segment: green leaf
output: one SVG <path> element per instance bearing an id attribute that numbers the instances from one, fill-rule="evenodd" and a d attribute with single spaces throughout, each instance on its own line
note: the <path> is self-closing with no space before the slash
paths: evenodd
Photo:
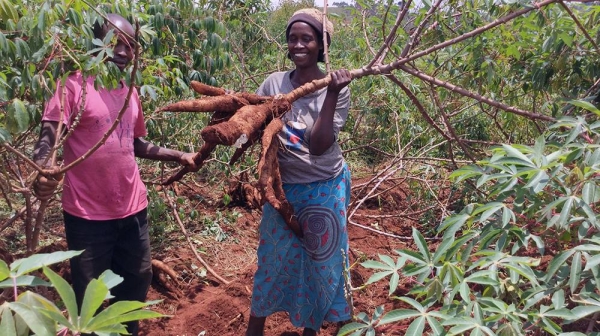
<path id="1" fill-rule="evenodd" d="M 596 184 L 593 182 L 589 181 L 584 184 L 584 185 L 582 189 L 582 197 L 583 201 L 589 204 L 593 204 L 599 201 L 600 199 L 600 190 Z"/>
<path id="2" fill-rule="evenodd" d="M 421 313 L 415 310 L 405 309 L 397 309 L 389 312 L 382 317 L 377 325 L 383 325 L 403 320 L 415 317 L 421 315 Z"/>
<path id="3" fill-rule="evenodd" d="M 432 317 L 428 315 L 429 316 L 426 316 L 427 321 L 430 327 L 433 330 L 434 334 L 432 335 L 442 335 L 444 334 L 444 330 L 442 326 L 439 322 L 439 321 Z"/>
<path id="4" fill-rule="evenodd" d="M 80 326 L 84 327 L 87 326 L 90 321 L 109 293 L 107 286 L 101 281 L 94 278 L 88 285 L 85 292 L 80 312 Z"/>
<path id="5" fill-rule="evenodd" d="M 82 327 L 89 331 L 100 331 L 104 328 L 117 324 L 143 319 L 161 317 L 165 315 L 148 310 L 139 310 L 145 307 L 152 303 L 148 303 L 133 301 L 118 301 L 109 306 L 109 307 L 101 312 L 86 324 L 82 324 Z"/>
<path id="6" fill-rule="evenodd" d="M 545 170 L 539 170 L 529 181 L 525 186 L 527 188 L 532 188 L 534 194 L 535 193 L 536 194 L 540 192 L 545 188 L 549 181 L 549 177 Z"/>
<path id="7" fill-rule="evenodd" d="M 389 292 L 390 297 L 396 289 L 397 289 L 399 281 L 399 276 L 397 272 L 393 272 L 391 276 L 389 286 L 390 284 Z"/>
<path id="8" fill-rule="evenodd" d="M 368 327 L 368 325 L 366 324 L 359 323 L 355 322 L 351 322 L 351 323 L 346 324 L 339 330 L 337 335 L 340 336 L 344 336 L 348 335 L 353 332 L 358 330 L 362 330 Z"/>
<path id="9" fill-rule="evenodd" d="M 554 309 L 560 309 L 565 307 L 565 295 L 564 290 L 561 289 L 552 295 L 552 301 Z"/>
<path id="10" fill-rule="evenodd" d="M 443 239 L 441 243 L 440 243 L 433 256 L 432 262 L 434 263 L 438 263 L 447 252 L 450 247 L 454 242 L 454 237 L 448 237 L 450 238 Z"/>
<path id="11" fill-rule="evenodd" d="M 569 217 L 571 213 L 571 209 L 574 201 L 574 197 L 568 197 L 565 201 L 561 210 L 561 212 L 557 224 L 561 227 L 565 227 L 567 226 Z"/>
<path id="12" fill-rule="evenodd" d="M 506 152 L 509 157 L 513 157 L 518 159 L 527 163 L 526 165 L 531 167 L 535 167 L 535 166 L 531 160 L 525 155 L 523 153 L 513 146 L 505 144 L 503 144 L 502 147 Z"/>
<path id="13" fill-rule="evenodd" d="M 1 127 L 0 128 L 0 144 L 7 142 L 9 143 L 13 140 L 9 131 Z"/>
<path id="14" fill-rule="evenodd" d="M 67 260 L 82 253 L 84 251 L 59 251 L 51 253 L 45 253 L 35 254 L 29 257 L 22 259 L 17 260 L 12 263 L 10 267 L 13 272 L 18 276 L 19 275 L 25 274 L 37 269 Z"/>
<path id="15" fill-rule="evenodd" d="M 7 264 L 2 260 L 0 260 L 0 281 L 5 279 L 10 276 L 10 271 Z"/>
<path id="16" fill-rule="evenodd" d="M 389 268 L 394 269 L 395 269 L 395 264 L 394 260 L 390 257 L 391 256 L 379 254 L 379 258 L 387 265 L 388 265 Z"/>
<path id="17" fill-rule="evenodd" d="M 112 270 L 108 269 L 103 272 L 98 278 L 98 280 L 102 281 L 106 286 L 109 290 L 113 288 L 119 284 L 123 281 L 123 277 L 119 275 L 114 273 Z"/>
<path id="18" fill-rule="evenodd" d="M 73 322 L 74 322 L 76 327 L 78 327 L 78 308 L 76 299 L 75 294 L 72 288 L 68 283 L 68 282 L 61 277 L 56 273 L 49 268 L 44 265 L 43 271 L 50 281 L 58 293 L 62 301 L 67 309 L 68 314 Z"/>
<path id="19" fill-rule="evenodd" d="M 582 108 L 586 110 L 594 113 L 598 116 L 600 116 L 600 110 L 594 106 L 594 105 L 589 102 L 582 100 L 573 100 L 568 102 L 569 104 Z"/>
<path id="20" fill-rule="evenodd" d="M 390 266 L 381 262 L 373 260 L 368 260 L 366 261 L 361 263 L 361 266 L 371 269 L 378 269 L 389 270 L 391 269 Z"/>
<path id="21" fill-rule="evenodd" d="M 585 317 L 600 311 L 600 306 L 575 306 L 571 311 L 574 317 L 572 318 L 575 320 L 579 320 Z"/>
<path id="22" fill-rule="evenodd" d="M 37 277 L 33 276 L 27 276 L 20 276 L 16 277 L 16 281 L 14 283 L 12 277 L 1 282 L 0 283 L 0 288 L 11 288 L 15 286 L 19 287 L 28 286 L 51 286 L 51 284 Z"/>
<path id="23" fill-rule="evenodd" d="M 428 283 L 426 287 L 427 291 L 427 299 L 432 298 L 436 300 L 436 301 L 440 301 L 442 297 L 443 293 L 443 287 L 439 279 L 438 278 L 434 278 L 433 280 Z"/>
<path id="24" fill-rule="evenodd" d="M 498 328 L 497 333 L 498 336 L 515 336 L 522 335 L 521 330 L 524 328 L 520 325 L 516 325 L 516 327 L 514 323 L 504 323 Z"/>
<path id="25" fill-rule="evenodd" d="M 560 253 L 554 257 L 548 266 L 546 276 L 545 274 L 544 281 L 549 282 L 554 276 L 560 267 L 561 267 L 566 264 L 566 261 L 576 252 L 573 250 L 568 250 Z"/>
<path id="26" fill-rule="evenodd" d="M 536 275 L 531 268 L 526 266 L 515 264 L 505 264 L 505 267 L 510 270 L 528 279 L 532 286 L 539 286 Z M 515 281 L 513 281 L 513 283 L 518 283 Z"/>
<path id="27" fill-rule="evenodd" d="M 30 291 L 26 291 L 18 296 L 18 302 L 25 304 L 32 308 L 36 308 L 53 309 L 58 310 L 56 306 L 53 302 L 40 295 L 41 294 L 34 293 Z"/>
<path id="28" fill-rule="evenodd" d="M 399 297 L 398 299 L 405 302 L 409 304 L 415 308 L 420 312 L 423 314 L 424 314 L 426 310 L 424 306 L 420 303 L 414 299 L 409 297 Z"/>
<path id="29" fill-rule="evenodd" d="M 600 254 L 597 254 L 592 257 L 586 260 L 586 264 L 584 270 L 585 271 L 587 271 L 599 265 L 600 265 Z"/>
<path id="30" fill-rule="evenodd" d="M 157 96 L 158 98 L 156 91 L 152 86 L 148 85 L 143 85 L 140 89 L 140 95 L 145 98 L 145 97 L 149 96 L 152 101 L 153 101 L 157 100 Z"/>
<path id="31" fill-rule="evenodd" d="M 543 313 L 543 316 L 548 317 L 554 317 L 562 319 L 567 320 L 573 319 L 574 316 L 570 310 L 566 308 L 560 308 L 562 309 L 554 310 L 550 310 L 546 312 Z"/>
<path id="32" fill-rule="evenodd" d="M 453 215 L 446 218 L 438 229 L 439 233 L 446 231 L 444 234 L 444 238 L 451 236 L 454 236 L 457 231 L 464 225 L 467 220 L 472 217 L 468 214 L 460 214 L 458 215 Z"/>
<path id="33" fill-rule="evenodd" d="M 38 336 L 55 336 L 56 332 L 56 326 L 54 322 L 48 319 L 42 315 L 33 308 L 25 304 L 18 302 L 9 302 L 9 307 L 19 315 L 26 323 L 29 328 Z"/>
<path id="34" fill-rule="evenodd" d="M 23 132 L 28 129 L 29 123 L 29 114 L 25 106 L 24 102 L 19 99 L 14 99 L 12 103 L 8 105 L 8 121 L 7 125 L 9 130 L 13 133 L 19 133 Z"/>
<path id="35" fill-rule="evenodd" d="M 417 252 L 409 250 L 397 250 L 397 253 L 404 257 L 409 261 L 411 261 L 418 264 L 423 264 L 427 265 L 427 261 L 423 259 L 423 256 Z"/>
<path id="36" fill-rule="evenodd" d="M 426 318 L 423 316 L 421 316 L 417 318 L 411 323 L 406 331 L 406 336 L 422 336 L 424 330 Z"/>
<path id="37" fill-rule="evenodd" d="M 412 236 L 413 234 L 413 239 L 419 250 L 421 254 L 427 262 L 431 262 L 431 256 L 429 251 L 428 246 L 424 238 L 420 232 L 415 228 L 413 226 L 412 230 L 413 230 Z"/>
<path id="38" fill-rule="evenodd" d="M 65 326 L 72 326 L 70 322 L 64 317 L 61 311 L 53 302 L 38 294 L 30 291 L 27 291 L 18 296 L 18 302 L 25 305 L 38 315 L 40 319 L 48 320 L 48 324 L 52 324 L 56 322 L 60 323 Z"/>
<path id="39" fill-rule="evenodd" d="M 38 308 L 38 311 L 46 317 L 51 320 L 56 322 L 70 330 L 75 330 L 78 328 L 72 324 L 69 320 L 67 320 L 60 310 L 57 308 L 50 310 L 48 309 Z M 75 316 L 74 319 L 77 320 L 78 316 Z"/>
<path id="40" fill-rule="evenodd" d="M 380 280 L 386 277 L 391 274 L 395 274 L 395 272 L 391 271 L 382 271 L 384 272 L 379 272 L 372 274 L 368 280 L 365 284 L 366 285 L 371 284 Z"/>
<path id="41" fill-rule="evenodd" d="M 9 0 L 0 0 L 0 19 L 2 19 L 2 21 L 6 21 L 11 20 L 16 23 L 19 21 L 19 16 L 15 5 Z"/>
<path id="42" fill-rule="evenodd" d="M 571 270 L 569 279 L 569 283 L 571 294 L 575 294 L 580 282 L 581 276 L 582 267 L 581 252 L 577 251 L 573 256 L 571 263 Z"/>
<path id="43" fill-rule="evenodd" d="M 9 308 L 8 303 L 5 303 L 0 306 L 1 315 L 0 328 L 0 335 L 11 336 L 17 336 L 17 333 L 15 325 L 15 320 L 13 317 L 12 312 Z"/>

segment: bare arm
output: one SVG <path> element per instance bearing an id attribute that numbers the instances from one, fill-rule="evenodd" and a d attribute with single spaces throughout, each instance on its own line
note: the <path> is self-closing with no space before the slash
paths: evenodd
<path id="1" fill-rule="evenodd" d="M 46 200 L 53 196 L 54 192 L 62 179 L 62 175 L 52 174 L 53 167 L 48 167 L 51 163 L 49 160 L 44 164 L 53 147 L 55 146 L 57 139 L 58 122 L 54 121 L 42 121 L 39 138 L 34 147 L 33 161 L 42 168 L 51 168 L 46 170 L 47 174 L 39 174 L 33 186 L 35 195 L 41 200 Z"/>
<path id="2" fill-rule="evenodd" d="M 49 154 L 56 143 L 56 135 L 58 127 L 58 122 L 54 121 L 43 121 L 41 125 L 41 129 L 40 134 L 38 140 L 35 145 L 34 149 L 33 158 L 35 163 L 41 166 Z"/>
<path id="3" fill-rule="evenodd" d="M 321 155 L 328 149 L 329 149 L 335 140 L 333 122 L 340 91 L 350 83 L 352 79 L 350 72 L 347 70 L 343 69 L 335 71 L 331 74 L 332 80 L 328 87 L 326 96 L 320 112 L 311 132 L 309 152 L 313 155 Z"/>
<path id="4" fill-rule="evenodd" d="M 194 169 L 196 166 L 193 159 L 195 153 L 187 153 L 176 150 L 166 148 L 155 145 L 141 137 L 139 137 L 134 139 L 134 153 L 136 157 L 138 157 L 152 160 L 165 161 L 173 161 L 185 166 L 190 166 L 190 169 Z"/>

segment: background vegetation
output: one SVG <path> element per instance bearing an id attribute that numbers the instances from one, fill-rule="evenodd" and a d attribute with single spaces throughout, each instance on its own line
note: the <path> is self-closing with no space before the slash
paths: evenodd
<path id="1" fill-rule="evenodd" d="M 340 139 L 355 176 L 371 180 L 360 188 L 349 212 L 352 224 L 354 211 L 373 198 L 373 187 L 385 179 L 411 189 L 410 204 L 395 215 L 417 214 L 423 224 L 412 233 L 419 251 L 399 251 L 396 257 L 385 256 L 362 265 L 379 271 L 371 282 L 390 277 L 390 295 L 400 276 L 414 276 L 418 284 L 411 295 L 400 299 L 412 308 L 357 315 L 357 321 L 342 332 L 373 335 L 378 326 L 410 318 L 410 334 L 422 336 L 424 328 L 430 333 L 519 335 L 529 331 L 559 334 L 573 321 L 595 321 L 600 307 L 598 272 L 598 144 L 596 99 L 598 91 L 599 5 L 586 1 L 451 1 L 423 2 L 357 1 L 355 6 L 328 8 L 328 16 L 336 24 L 329 56 L 331 68 L 370 69 L 396 62 L 396 71 L 363 77 L 351 83 L 352 111 Z M 102 63 L 114 41 L 94 41 L 90 26 L 112 11 L 139 22 L 141 51 L 135 83 L 143 100 L 150 140 L 168 147 L 194 151 L 203 144 L 198 131 L 208 123 L 207 114 L 155 113 L 155 108 L 193 96 L 189 86 L 191 79 L 237 91 L 254 91 L 267 74 L 289 68 L 284 39 L 286 21 L 296 9 L 312 5 L 312 1 L 284 1 L 274 10 L 268 2 L 227 0 L 119 1 L 112 4 L 85 0 L 0 0 L 0 154 L 2 158 L 0 185 L 0 231 L 19 230 L 23 240 L 11 242 L 13 251 L 35 253 L 45 217 L 37 216 L 40 206 L 29 190 L 38 170 L 26 159 L 31 157 L 44 102 L 68 71 L 78 70 L 96 76 L 97 85 L 111 87 L 121 76 L 115 68 Z M 254 180 L 257 150 L 252 151 L 233 167 L 227 164 L 233 150 L 219 147 L 207 165 L 187 178 L 205 182 L 218 190 L 227 188 L 224 181 L 243 178 Z M 154 244 L 163 248 L 165 233 L 174 228 L 174 219 L 162 192 L 150 191 Z M 224 234 L 219 226 L 231 221 L 230 214 L 217 213 L 217 218 L 203 218 L 190 203 L 180 198 L 179 212 L 184 220 L 206 223 L 207 233 Z M 160 163 L 140 162 L 145 181 L 159 184 L 174 168 Z M 231 202 L 230 196 L 223 192 L 223 203 Z M 545 254 L 554 258 L 543 263 Z M 129 84 L 130 72 L 123 77 Z M 431 255 L 433 243 L 438 252 Z"/>

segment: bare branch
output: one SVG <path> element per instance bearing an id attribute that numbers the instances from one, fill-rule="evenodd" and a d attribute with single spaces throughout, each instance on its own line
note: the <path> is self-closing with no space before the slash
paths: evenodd
<path id="1" fill-rule="evenodd" d="M 401 58 L 404 58 L 414 47 L 417 40 L 420 36 L 425 26 L 433 14 L 438 8 L 441 4 L 443 0 L 437 0 L 432 6 L 427 13 L 423 20 L 411 35 L 408 42 L 403 50 L 400 55 Z"/>
<path id="2" fill-rule="evenodd" d="M 400 65 L 400 69 L 422 80 L 438 86 L 443 87 L 449 90 L 457 93 L 463 96 L 469 97 L 501 109 L 505 111 L 520 115 L 533 120 L 554 121 L 555 118 L 548 116 L 527 111 L 498 102 L 491 99 L 469 91 L 463 88 L 438 79 L 430 76 L 418 70 L 415 70 L 403 65 Z"/>
<path id="3" fill-rule="evenodd" d="M 578 19 L 573 13 L 569 7 L 565 4 L 563 0 L 559 0 L 559 2 L 562 7 L 569 15 L 573 20 L 581 31 L 591 44 L 595 47 L 597 52 L 600 52 L 600 48 L 593 38 L 590 36 L 588 32 Z"/>
<path id="4" fill-rule="evenodd" d="M 530 7 L 527 7 L 500 18 L 488 24 L 457 37 L 438 44 L 405 58 L 401 58 L 387 65 L 376 67 L 368 67 L 366 66 L 359 70 L 355 70 L 352 72 L 353 78 L 359 78 L 363 76 L 377 74 L 387 74 L 394 70 L 398 69 L 402 65 L 444 48 L 481 34 L 486 31 L 508 22 L 531 11 L 559 1 L 560 0 L 547 0 L 534 4 Z"/>
<path id="5" fill-rule="evenodd" d="M 326 70 L 327 73 L 331 72 L 329 57 L 328 42 L 327 37 L 328 33 L 327 26 L 328 19 L 327 18 L 327 11 L 328 5 L 327 0 L 324 0 L 323 10 L 322 17 L 322 28 L 323 32 L 322 36 L 323 40 L 324 52 L 323 50 L 325 60 Z"/>
<path id="6" fill-rule="evenodd" d="M 439 112 L 446 127 L 446 128 L 450 133 L 453 138 L 461 148 L 463 151 L 469 158 L 474 163 L 477 161 L 472 155 L 469 149 L 461 140 L 457 135 L 453 127 L 450 123 L 449 119 L 444 111 L 444 107 L 441 102 L 437 93 L 434 88 L 431 88 L 431 94 L 435 103 L 438 107 Z"/>
<path id="7" fill-rule="evenodd" d="M 408 0 L 404 5 L 403 9 L 398 14 L 395 21 L 394 25 L 390 31 L 384 42 L 375 56 L 372 60 L 366 67 L 372 67 L 377 64 L 381 64 L 381 63 L 385 57 L 385 50 L 388 50 L 396 36 L 397 29 L 398 29 L 402 21 L 406 15 L 410 7 L 412 0 Z"/>

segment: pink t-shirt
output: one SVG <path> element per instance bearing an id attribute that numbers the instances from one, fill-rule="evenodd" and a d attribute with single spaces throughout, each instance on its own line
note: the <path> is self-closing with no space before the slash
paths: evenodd
<path id="1" fill-rule="evenodd" d="M 106 220 L 123 218 L 136 213 L 147 207 L 146 189 L 141 179 L 134 153 L 133 143 L 135 138 L 145 136 L 146 132 L 140 101 L 137 93 L 134 89 L 129 103 L 129 107 L 124 114 L 120 123 L 103 145 L 98 148 L 94 153 L 65 174 L 62 197 L 63 209 L 74 216 L 92 220 Z M 94 89 L 94 77 L 88 77 L 86 81 L 86 90 L 85 105 L 79 121 L 70 137 L 66 141 L 63 148 L 64 164 L 69 164 L 84 154 L 101 139 L 109 129 L 119 113 L 127 96 L 128 87 L 124 85 L 116 90 Z M 83 77 L 79 72 L 68 77 L 65 83 L 66 93 L 64 97 L 64 124 L 69 129 L 81 106 Z M 42 119 L 46 121 L 60 121 L 62 86 L 60 86 L 52 99 L 48 101 Z"/>

